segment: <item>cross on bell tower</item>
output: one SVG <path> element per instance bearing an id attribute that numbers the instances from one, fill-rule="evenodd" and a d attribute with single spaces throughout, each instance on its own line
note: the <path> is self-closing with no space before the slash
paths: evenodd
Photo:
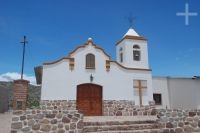
<path id="1" fill-rule="evenodd" d="M 133 21 L 137 19 L 131 15 L 133 14 L 130 14 L 129 17 L 127 17 L 129 24 L 129 28 L 133 27 Z"/>

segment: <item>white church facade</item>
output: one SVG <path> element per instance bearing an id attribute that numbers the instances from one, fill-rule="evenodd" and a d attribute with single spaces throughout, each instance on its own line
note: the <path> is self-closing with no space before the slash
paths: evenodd
<path id="1" fill-rule="evenodd" d="M 67 56 L 53 62 L 44 63 L 40 72 L 36 72 L 37 81 L 40 74 L 41 86 L 41 100 L 77 100 L 77 106 L 82 106 L 83 109 L 93 101 L 92 106 L 98 109 L 101 105 L 103 100 L 128 100 L 134 102 L 135 105 L 148 105 L 154 100 L 158 108 L 176 108 L 180 107 L 187 108 L 200 108 L 200 99 L 197 94 L 200 94 L 200 84 L 199 79 L 178 79 L 166 77 L 161 78 L 157 77 L 152 77 L 152 71 L 149 67 L 148 56 L 148 44 L 147 39 L 137 34 L 132 27 L 128 31 L 116 45 L 116 61 L 111 58 L 103 49 L 97 46 L 91 38 L 88 39 L 86 43 L 76 48 L 71 52 Z M 192 96 L 191 100 L 187 100 L 186 96 Z M 187 87 L 184 83 L 191 84 Z M 186 94 L 180 94 L 181 91 Z M 191 95 L 188 95 L 189 91 Z"/>

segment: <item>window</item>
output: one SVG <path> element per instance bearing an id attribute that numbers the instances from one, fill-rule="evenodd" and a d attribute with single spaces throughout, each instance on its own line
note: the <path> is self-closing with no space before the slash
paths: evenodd
<path id="1" fill-rule="evenodd" d="M 123 60 L 123 49 L 121 47 L 119 52 L 120 54 L 120 61 L 122 64 Z"/>
<path id="2" fill-rule="evenodd" d="M 153 96 L 154 102 L 155 100 L 155 105 L 162 105 L 162 95 L 157 93 L 154 93 Z"/>
<path id="3" fill-rule="evenodd" d="M 86 69 L 95 69 L 95 56 L 92 54 L 87 54 L 86 57 Z"/>
<path id="4" fill-rule="evenodd" d="M 138 61 L 140 61 L 141 56 L 140 53 L 140 47 L 138 45 L 134 45 L 133 48 L 133 60 Z"/>

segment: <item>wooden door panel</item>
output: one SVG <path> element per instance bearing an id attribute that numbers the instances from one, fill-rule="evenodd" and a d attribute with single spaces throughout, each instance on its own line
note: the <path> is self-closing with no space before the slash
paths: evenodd
<path id="1" fill-rule="evenodd" d="M 83 85 L 78 85 L 77 88 L 77 109 L 85 115 L 91 116 L 102 115 L 102 87 L 98 85 L 92 84 L 81 84 Z"/>

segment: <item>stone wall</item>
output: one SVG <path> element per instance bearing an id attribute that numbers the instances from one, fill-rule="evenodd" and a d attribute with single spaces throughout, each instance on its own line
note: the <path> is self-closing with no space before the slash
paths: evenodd
<path id="1" fill-rule="evenodd" d="M 156 111 L 155 107 L 151 102 L 150 105 L 139 107 L 141 106 L 135 105 L 134 101 L 122 100 L 118 101 L 114 100 L 104 100 L 104 108 L 103 106 L 104 112 L 104 116 L 128 116 L 145 115 L 156 115 Z"/>
<path id="2" fill-rule="evenodd" d="M 162 126 L 161 127 L 165 133 L 173 132 L 177 133 L 188 132 L 200 132 L 200 110 L 192 110 L 174 109 L 173 110 L 167 109 L 168 110 L 163 109 L 162 110 L 158 110 L 158 117 L 160 118 L 159 122 L 160 122 Z"/>
<path id="3" fill-rule="evenodd" d="M 79 113 L 76 109 L 76 101 L 74 100 L 44 100 L 40 102 L 40 108 L 38 109 L 28 110 L 30 109 L 24 110 L 17 110 L 13 111 L 13 115 L 11 127 L 11 133 L 27 133 L 25 132 L 34 133 L 46 132 L 51 133 L 67 133 L 65 132 L 73 133 L 77 132 L 75 133 L 83 132 L 84 125 L 83 120 L 83 114 Z M 155 106 L 146 106 L 140 107 L 135 105 L 133 101 L 128 101 L 124 100 L 120 101 L 110 100 L 104 100 L 103 108 L 104 116 L 125 116 L 146 115 L 156 115 L 156 111 Z"/>
<path id="4" fill-rule="evenodd" d="M 44 110 L 44 109 L 53 110 L 53 109 L 60 110 L 76 110 L 76 101 L 74 100 L 42 100 L 40 103 L 40 108 Z"/>
<path id="5" fill-rule="evenodd" d="M 156 112 L 154 104 L 150 103 L 150 105 L 141 107 L 137 105 L 135 105 L 134 101 L 122 100 L 104 100 L 103 103 L 103 115 L 106 116 L 127 116 L 144 115 L 156 115 Z M 76 101 L 74 100 L 42 100 L 40 104 L 41 109 L 47 109 L 51 110 L 55 109 L 60 110 L 76 110 Z"/>
<path id="6" fill-rule="evenodd" d="M 83 129 L 83 115 L 74 110 L 73 111 L 67 110 L 61 110 L 63 111 L 57 110 L 41 110 L 37 109 L 39 110 L 28 110 L 24 111 L 20 110 L 13 111 L 13 114 L 11 128 L 11 133 L 42 133 L 40 132 L 49 133 L 66 133 L 67 130 L 70 133 L 82 133 Z"/>

